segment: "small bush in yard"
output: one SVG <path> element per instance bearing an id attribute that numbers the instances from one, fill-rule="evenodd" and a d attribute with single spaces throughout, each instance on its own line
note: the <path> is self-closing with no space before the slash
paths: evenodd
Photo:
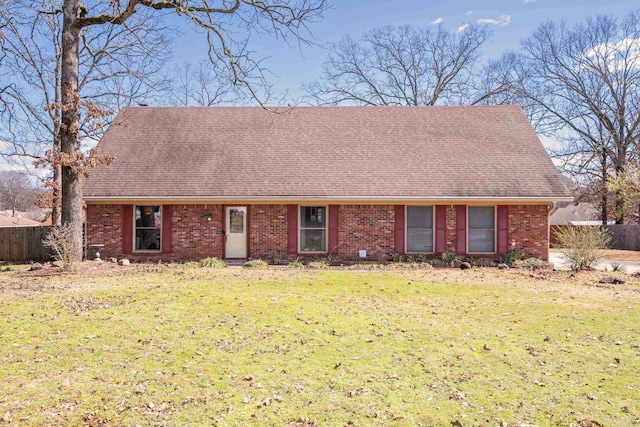
<path id="1" fill-rule="evenodd" d="M 540 270 L 552 268 L 550 264 L 538 258 L 531 257 L 526 259 L 515 264 L 519 268 L 529 270 Z"/>
<path id="2" fill-rule="evenodd" d="M 318 261 L 312 261 L 307 264 L 307 267 L 311 269 L 325 269 L 329 268 L 329 263 L 325 260 L 320 260 Z"/>
<path id="3" fill-rule="evenodd" d="M 265 261 L 261 259 L 258 259 L 254 260 L 250 260 L 246 262 L 243 264 L 243 268 L 264 268 L 268 267 L 268 263 Z"/>
<path id="4" fill-rule="evenodd" d="M 74 237 L 74 229 L 69 225 L 57 225 L 52 227 L 48 235 L 43 240 L 43 245 L 53 250 L 53 258 L 57 261 L 62 262 L 62 267 L 64 271 L 71 271 L 74 266 L 74 256 L 77 252 L 77 243 Z"/>
<path id="5" fill-rule="evenodd" d="M 611 234 L 607 231 L 595 226 L 583 226 L 579 227 L 571 226 L 562 229 L 556 233 L 556 236 L 560 247 L 564 249 L 563 252 L 569 263 L 570 268 L 574 271 L 584 270 L 593 268 L 604 255 L 604 249 L 609 248 L 611 241 Z"/>
<path id="6" fill-rule="evenodd" d="M 199 261 L 199 265 L 202 267 L 218 268 L 222 268 L 226 267 L 226 263 L 222 260 L 216 257 L 209 257 L 203 259 Z"/>

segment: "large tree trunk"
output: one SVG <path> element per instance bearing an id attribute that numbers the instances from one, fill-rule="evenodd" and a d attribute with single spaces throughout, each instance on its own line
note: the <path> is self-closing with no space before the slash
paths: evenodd
<path id="1" fill-rule="evenodd" d="M 52 211 L 51 215 L 52 225 L 61 225 L 61 202 L 62 190 L 61 186 L 62 184 L 61 167 L 58 165 L 53 165 L 53 183 L 54 185 L 52 191 Z"/>
<path id="2" fill-rule="evenodd" d="M 72 156 L 80 151 L 79 130 L 80 121 L 78 83 L 79 64 L 78 53 L 81 28 L 77 25 L 78 11 L 78 0 L 65 0 L 63 4 L 62 56 L 61 82 L 62 122 L 60 134 L 61 153 Z M 62 225 L 72 226 L 75 252 L 73 256 L 75 260 L 82 260 L 82 242 L 83 234 L 82 211 L 82 174 L 72 165 L 62 165 L 62 207 L 61 211 Z"/>

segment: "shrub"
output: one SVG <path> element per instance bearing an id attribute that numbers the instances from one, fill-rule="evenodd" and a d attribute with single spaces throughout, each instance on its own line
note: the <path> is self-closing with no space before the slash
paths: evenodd
<path id="1" fill-rule="evenodd" d="M 74 229 L 69 225 L 57 225 L 52 227 L 49 233 L 43 240 L 43 244 L 53 250 L 53 258 L 57 261 L 62 262 L 62 267 L 64 271 L 69 271 L 73 270 L 75 260 L 74 256 L 78 251 L 78 245 L 74 236 Z"/>
<path id="2" fill-rule="evenodd" d="M 480 257 L 476 257 L 478 258 L 468 258 L 464 260 L 469 263 L 473 266 L 482 267 L 495 267 L 495 261 L 489 258 Z"/>
<path id="3" fill-rule="evenodd" d="M 198 264 L 202 267 L 217 268 L 222 268 L 226 267 L 226 263 L 222 260 L 216 257 L 210 257 L 200 260 Z"/>
<path id="4" fill-rule="evenodd" d="M 264 268 L 268 267 L 268 263 L 265 261 L 261 259 L 258 259 L 254 260 L 250 260 L 246 262 L 243 264 L 243 268 Z"/>
<path id="5" fill-rule="evenodd" d="M 272 263 L 274 265 L 281 265 L 282 263 L 282 257 L 281 253 L 277 250 L 273 250 L 271 253 Z"/>
<path id="6" fill-rule="evenodd" d="M 441 257 L 444 262 L 452 267 L 453 267 L 462 260 L 461 259 L 458 255 L 457 255 L 453 253 L 443 253 Z"/>
<path id="7" fill-rule="evenodd" d="M 310 261 L 307 265 L 308 268 L 315 269 L 326 269 L 330 266 L 326 260 L 319 260 L 317 261 Z"/>
<path id="8" fill-rule="evenodd" d="M 292 261 L 287 264 L 288 267 L 293 268 L 304 268 L 304 264 L 297 259 L 294 261 Z"/>
<path id="9" fill-rule="evenodd" d="M 399 263 L 403 262 L 403 255 L 397 253 L 393 253 L 392 255 L 391 253 L 391 259 L 393 263 Z"/>
<path id="10" fill-rule="evenodd" d="M 441 267 L 445 265 L 446 263 L 442 258 L 432 257 L 434 258 L 429 258 L 425 261 L 434 267 Z"/>
<path id="11" fill-rule="evenodd" d="M 500 259 L 500 263 L 506 264 L 510 266 L 513 266 L 516 262 L 520 260 L 520 256 L 514 251 L 512 251 L 507 254 L 501 256 Z"/>
<path id="12" fill-rule="evenodd" d="M 518 268 L 529 270 L 539 270 L 552 268 L 550 264 L 540 259 L 533 257 L 531 257 L 524 260 L 517 264 Z"/>
<path id="13" fill-rule="evenodd" d="M 573 227 L 565 227 L 556 232 L 556 236 L 560 247 L 564 248 L 564 254 L 569 262 L 569 267 L 574 271 L 578 271 L 593 268 L 604 255 L 603 251 L 609 247 L 611 242 L 611 234 L 607 231 L 595 226 L 587 226 Z"/>

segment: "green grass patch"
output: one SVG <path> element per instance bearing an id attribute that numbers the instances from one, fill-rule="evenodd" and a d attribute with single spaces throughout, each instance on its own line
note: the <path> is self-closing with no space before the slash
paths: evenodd
<path id="1" fill-rule="evenodd" d="M 512 425 L 566 426 L 595 421 L 603 425 L 630 426 L 640 418 L 640 294 L 638 285 L 596 287 L 590 276 L 575 280 L 568 276 L 491 270 L 421 270 L 365 271 L 276 269 L 203 269 L 196 266 L 156 265 L 93 274 L 40 277 L 13 274 L 0 276 L 0 351 L 0 412 L 19 425 L 310 425 L 358 425 L 487 426 Z"/>

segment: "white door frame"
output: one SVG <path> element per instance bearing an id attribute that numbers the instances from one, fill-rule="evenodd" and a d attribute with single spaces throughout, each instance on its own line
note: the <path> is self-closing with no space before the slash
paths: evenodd
<path id="1" fill-rule="evenodd" d="M 225 240 L 225 259 L 246 259 L 248 255 L 248 206 L 224 206 Z M 234 217 L 232 223 L 232 214 Z"/>

